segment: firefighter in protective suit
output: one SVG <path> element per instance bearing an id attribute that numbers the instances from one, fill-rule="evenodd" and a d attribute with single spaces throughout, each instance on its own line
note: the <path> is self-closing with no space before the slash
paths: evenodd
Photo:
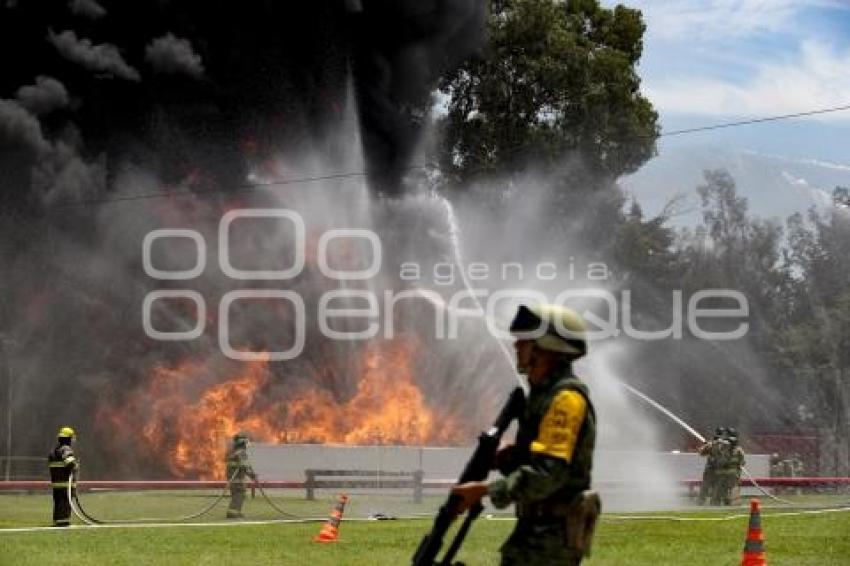
<path id="1" fill-rule="evenodd" d="M 60 527 L 70 526 L 71 508 L 67 492 L 72 475 L 78 468 L 78 463 L 72 447 L 75 436 L 74 430 L 69 427 L 62 427 L 58 432 L 57 444 L 48 456 L 48 464 L 52 489 L 53 505 L 53 526 Z M 76 488 L 76 476 L 73 483 L 72 490 Z"/>
<path id="2" fill-rule="evenodd" d="M 698 505 L 704 505 L 708 500 L 712 504 L 719 504 L 719 497 L 717 496 L 718 482 L 718 471 L 727 433 L 725 427 L 717 427 L 713 439 L 700 447 L 697 454 L 706 458 L 698 499 Z"/>
<path id="3" fill-rule="evenodd" d="M 598 495 L 590 490 L 592 461 L 596 434 L 596 417 L 587 386 L 573 374 L 572 362 L 587 353 L 585 324 L 576 313 L 565 308 L 548 306 L 520 306 L 511 326 L 515 341 L 518 372 L 527 376 L 530 387 L 524 412 L 520 418 L 515 444 L 499 450 L 496 465 L 505 477 L 489 482 L 469 482 L 455 487 L 453 492 L 462 498 L 465 511 L 487 494 L 496 508 L 503 508 L 514 502 L 518 521 L 513 532 L 501 548 L 501 565 L 578 565 L 589 551 L 594 528 L 601 506 Z"/>
<path id="4" fill-rule="evenodd" d="M 256 481 L 257 477 L 249 462 L 247 450 L 248 436 L 244 433 L 239 433 L 233 436 L 232 446 L 226 457 L 226 470 L 227 478 L 230 482 L 230 503 L 226 514 L 226 518 L 243 518 L 242 508 L 244 503 L 246 491 L 246 478 Z"/>
<path id="5" fill-rule="evenodd" d="M 733 427 L 727 430 L 727 442 L 724 446 L 722 455 L 720 461 L 721 465 L 717 473 L 717 481 L 718 483 L 717 492 L 720 504 L 727 505 L 735 504 L 739 498 L 741 473 L 745 464 L 745 454 L 742 448 L 738 444 L 737 432 Z"/>

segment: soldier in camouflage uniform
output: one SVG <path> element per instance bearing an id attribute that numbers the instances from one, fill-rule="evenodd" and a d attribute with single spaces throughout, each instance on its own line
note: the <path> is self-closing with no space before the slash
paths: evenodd
<path id="1" fill-rule="evenodd" d="M 804 464 L 799 454 L 794 453 L 789 461 L 788 465 L 790 472 L 789 477 L 796 478 L 804 476 Z M 798 486 L 799 487 L 794 488 L 794 493 L 797 495 L 802 495 L 802 488 Z"/>
<path id="2" fill-rule="evenodd" d="M 234 435 L 231 450 L 227 453 L 226 466 L 227 478 L 230 482 L 230 504 L 227 511 L 226 518 L 243 518 L 242 509 L 246 492 L 246 478 L 256 481 L 257 477 L 250 464 L 248 458 L 247 449 L 248 437 L 244 432 Z"/>
<path id="3" fill-rule="evenodd" d="M 552 306 L 528 307 L 521 305 L 510 329 L 516 338 L 517 370 L 527 376 L 530 388 L 524 413 L 520 418 L 515 445 L 504 448 L 497 455 L 497 465 L 505 477 L 489 482 L 472 482 L 456 486 L 453 491 L 462 497 L 465 510 L 487 495 L 498 509 L 514 503 L 518 520 L 513 532 L 501 548 L 502 565 L 578 565 L 589 551 L 594 526 L 600 510 L 599 496 L 590 491 L 592 462 L 596 433 L 596 418 L 586 385 L 573 374 L 572 361 L 586 354 L 585 327 L 580 317 L 568 309 Z"/>
<path id="4" fill-rule="evenodd" d="M 770 477 L 782 477 L 782 460 L 778 453 L 772 453 L 769 460 L 770 472 Z"/>
<path id="5" fill-rule="evenodd" d="M 771 456 L 770 463 L 771 477 L 789 477 L 787 478 L 800 477 L 803 475 L 803 465 L 802 461 L 797 454 L 782 458 L 779 454 L 775 453 Z M 784 486 L 775 486 L 774 493 L 779 494 L 791 492 L 799 495 L 803 492 L 799 487 L 795 488 Z"/>
<path id="6" fill-rule="evenodd" d="M 785 462 L 778 453 L 773 453 L 770 458 L 770 477 L 787 477 L 787 472 Z M 784 486 L 777 485 L 773 488 L 773 492 L 778 495 L 782 494 L 785 490 Z"/>

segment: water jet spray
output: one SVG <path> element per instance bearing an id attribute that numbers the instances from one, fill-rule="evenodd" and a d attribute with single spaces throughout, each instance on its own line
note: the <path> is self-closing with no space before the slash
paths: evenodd
<path id="1" fill-rule="evenodd" d="M 473 289 L 467 277 L 461 250 L 461 233 L 452 204 L 445 196 L 434 194 L 435 198 L 441 203 L 444 208 L 449 229 L 449 234 L 454 256 L 454 260 L 458 266 L 463 284 L 484 318 L 485 310 Z M 707 440 L 692 427 L 671 411 L 645 394 L 616 378 L 616 383 L 632 394 L 638 397 L 663 414 L 698 440 L 703 443 Z M 512 373 L 523 387 L 527 387 L 516 372 L 513 357 L 504 342 L 488 332 L 498 345 L 502 354 Z"/>

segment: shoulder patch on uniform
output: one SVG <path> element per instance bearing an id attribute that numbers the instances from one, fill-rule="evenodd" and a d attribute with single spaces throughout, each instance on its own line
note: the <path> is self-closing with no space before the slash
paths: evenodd
<path id="1" fill-rule="evenodd" d="M 587 413 L 587 402 L 582 394 L 574 390 L 563 390 L 556 395 L 541 422 L 537 439 L 531 443 L 531 453 L 551 456 L 571 462 L 581 428 Z"/>

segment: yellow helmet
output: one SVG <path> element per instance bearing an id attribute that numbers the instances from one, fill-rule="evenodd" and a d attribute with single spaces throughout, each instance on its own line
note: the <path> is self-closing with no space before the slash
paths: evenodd
<path id="1" fill-rule="evenodd" d="M 561 353 L 575 358 L 587 354 L 586 326 L 580 315 L 570 309 L 556 305 L 539 305 L 529 306 L 521 305 L 511 325 L 510 331 L 514 334 L 543 331 L 543 334 L 533 338 L 535 345 L 541 349 Z"/>
<path id="2" fill-rule="evenodd" d="M 75 431 L 70 427 L 65 426 L 59 429 L 58 436 L 60 438 L 75 438 Z"/>

